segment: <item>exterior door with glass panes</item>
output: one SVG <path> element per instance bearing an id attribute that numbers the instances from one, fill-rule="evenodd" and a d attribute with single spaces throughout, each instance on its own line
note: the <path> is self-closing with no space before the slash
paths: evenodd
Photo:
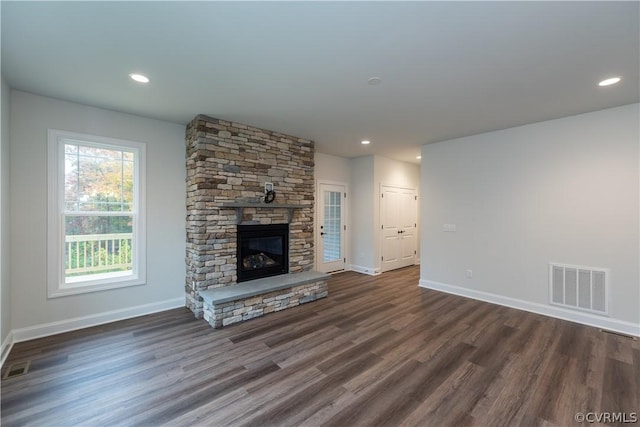
<path id="1" fill-rule="evenodd" d="M 318 224 L 317 237 L 318 235 L 318 270 L 326 273 L 335 271 L 344 270 L 346 261 L 345 254 L 345 234 L 346 230 L 345 219 L 346 195 L 346 185 L 338 184 L 319 183 Z"/>

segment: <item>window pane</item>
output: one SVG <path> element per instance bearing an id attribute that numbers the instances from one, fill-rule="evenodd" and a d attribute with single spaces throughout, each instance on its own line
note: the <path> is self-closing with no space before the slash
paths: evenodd
<path id="1" fill-rule="evenodd" d="M 103 148 L 99 148 L 91 146 L 87 146 L 80 145 L 78 146 L 80 156 L 97 158 L 105 160 L 122 160 L 122 151 L 118 150 L 112 150 Z"/>
<path id="2" fill-rule="evenodd" d="M 76 145 L 69 144 L 65 144 L 65 154 L 72 154 L 76 155 L 78 152 L 78 146 Z"/>
<path id="3" fill-rule="evenodd" d="M 107 272 L 120 276 L 125 272 L 132 270 L 132 253 L 133 247 L 132 234 L 133 216 L 65 216 L 65 275 L 66 279 L 82 277 L 84 279 L 90 279 L 95 275 L 99 274 L 103 277 Z"/>
<path id="4" fill-rule="evenodd" d="M 323 262 L 330 262 L 338 260 L 342 258 L 341 251 L 341 232 L 340 234 L 341 209 L 340 205 L 341 201 L 341 192 L 336 192 L 325 191 L 324 225 L 323 248 Z"/>
<path id="5" fill-rule="evenodd" d="M 64 191 L 65 205 L 65 210 L 77 210 L 78 192 L 78 165 L 76 160 L 77 158 L 77 147 L 66 145 L 65 148 L 66 151 L 72 151 L 69 149 L 74 148 L 75 153 L 69 153 L 65 154 L 65 187 Z"/>
<path id="6" fill-rule="evenodd" d="M 78 211 L 83 212 L 94 211 L 131 212 L 133 208 L 133 184 L 134 168 L 133 153 L 116 150 L 69 144 L 65 144 L 65 210 L 70 211 Z"/>

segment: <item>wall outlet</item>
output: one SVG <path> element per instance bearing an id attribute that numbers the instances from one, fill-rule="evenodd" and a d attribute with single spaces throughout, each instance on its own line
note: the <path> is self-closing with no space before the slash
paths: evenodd
<path id="1" fill-rule="evenodd" d="M 443 224 L 443 231 L 446 232 L 456 232 L 457 227 L 456 226 L 455 224 Z"/>
<path id="2" fill-rule="evenodd" d="M 466 272 L 466 277 L 468 278 L 472 278 L 473 276 L 473 271 L 471 269 L 467 269 Z"/>

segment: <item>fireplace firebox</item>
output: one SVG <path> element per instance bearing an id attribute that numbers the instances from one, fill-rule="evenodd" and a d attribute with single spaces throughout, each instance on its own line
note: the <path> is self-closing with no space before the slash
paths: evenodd
<path id="1" fill-rule="evenodd" d="M 288 273 L 289 265 L 288 255 L 289 243 L 289 224 L 274 224 L 272 225 L 237 225 L 237 281 L 240 282 Z"/>

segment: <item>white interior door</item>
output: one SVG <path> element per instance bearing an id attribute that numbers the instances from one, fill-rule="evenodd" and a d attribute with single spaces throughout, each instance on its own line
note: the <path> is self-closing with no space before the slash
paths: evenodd
<path id="1" fill-rule="evenodd" d="M 336 184 L 319 183 L 318 226 L 317 235 L 319 236 L 318 241 L 318 270 L 326 273 L 340 270 L 344 270 L 346 261 L 345 256 L 345 234 L 346 230 L 345 221 L 345 213 L 346 185 Z"/>
<path id="2" fill-rule="evenodd" d="M 382 272 L 400 268 L 400 249 L 401 245 L 400 238 L 401 223 L 399 210 L 400 196 L 399 190 L 391 187 L 383 186 L 381 196 L 381 216 L 381 231 L 382 235 L 381 256 L 381 270 Z"/>
<path id="3" fill-rule="evenodd" d="M 417 243 L 416 229 L 417 225 L 417 206 L 416 193 L 414 189 L 403 188 L 383 185 L 381 191 L 380 213 L 382 242 L 381 247 L 381 268 L 382 272 L 413 265 L 415 262 Z"/>
<path id="4" fill-rule="evenodd" d="M 401 234 L 400 243 L 400 268 L 416 264 L 415 263 L 417 248 L 417 200 L 415 190 L 410 190 L 406 189 L 400 193 L 399 203 L 400 227 Z"/>

